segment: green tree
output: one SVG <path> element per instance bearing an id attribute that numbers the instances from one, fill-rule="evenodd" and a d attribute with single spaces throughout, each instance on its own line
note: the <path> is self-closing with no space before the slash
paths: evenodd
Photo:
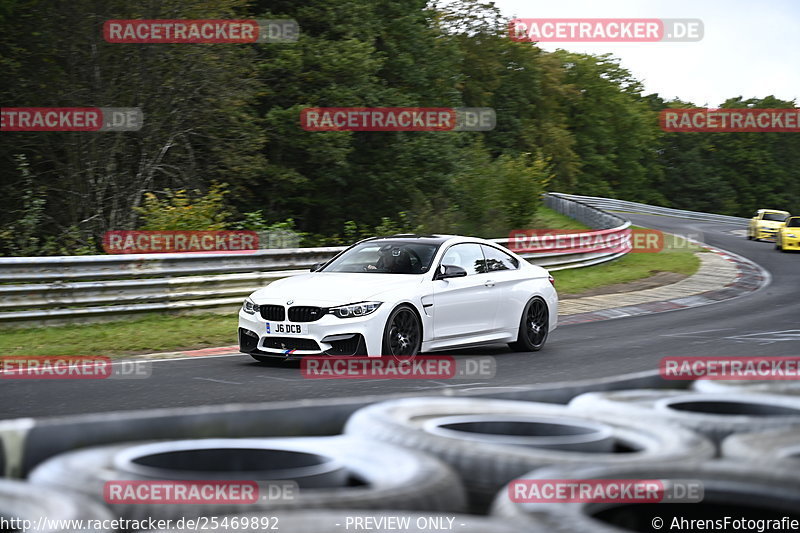
<path id="1" fill-rule="evenodd" d="M 140 217 L 140 225 L 137 229 L 159 231 L 186 230 L 222 230 L 228 227 L 228 220 L 232 215 L 225 207 L 224 197 L 227 192 L 225 184 L 213 184 L 206 194 L 202 194 L 199 190 L 195 190 L 193 197 L 185 190 L 174 190 L 166 189 L 161 198 L 151 192 L 146 193 L 142 207 L 134 208 Z"/>

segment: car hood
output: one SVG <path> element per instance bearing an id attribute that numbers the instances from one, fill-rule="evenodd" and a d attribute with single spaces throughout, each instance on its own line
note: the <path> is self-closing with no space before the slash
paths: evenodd
<path id="1" fill-rule="evenodd" d="M 424 276 L 418 275 L 371 273 L 329 273 L 322 272 L 291 276 L 278 280 L 265 287 L 254 292 L 250 298 L 257 303 L 276 303 L 285 304 L 292 299 L 294 305 L 341 305 L 369 300 L 385 292 L 406 287 L 412 290 L 422 282 Z"/>

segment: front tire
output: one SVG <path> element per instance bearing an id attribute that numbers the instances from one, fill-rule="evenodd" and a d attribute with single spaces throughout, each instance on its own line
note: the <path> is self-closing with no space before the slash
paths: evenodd
<path id="1" fill-rule="evenodd" d="M 401 305 L 392 311 L 387 320 L 383 336 L 382 351 L 381 355 L 404 356 L 416 356 L 419 352 L 421 347 L 422 333 L 422 328 L 418 316 L 410 306 L 406 305 Z"/>
<path id="2" fill-rule="evenodd" d="M 541 350 L 545 343 L 549 334 L 549 310 L 545 302 L 542 298 L 537 296 L 531 299 L 524 308 L 520 322 L 517 341 L 509 344 L 510 348 L 515 351 L 526 352 L 533 352 Z"/>

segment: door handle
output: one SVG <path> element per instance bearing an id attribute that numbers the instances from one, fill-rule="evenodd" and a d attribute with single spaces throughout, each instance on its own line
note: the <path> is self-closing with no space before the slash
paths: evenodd
<path id="1" fill-rule="evenodd" d="M 487 287 L 493 287 L 495 284 L 495 282 L 491 280 L 488 280 L 483 284 Z"/>

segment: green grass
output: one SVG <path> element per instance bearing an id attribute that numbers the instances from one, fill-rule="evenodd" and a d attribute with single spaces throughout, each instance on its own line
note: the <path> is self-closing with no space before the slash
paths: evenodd
<path id="1" fill-rule="evenodd" d="M 28 329 L 0 329 L 0 355 L 94 355 L 123 356 L 137 353 L 164 352 L 236 344 L 237 316 L 233 311 L 226 315 L 209 314 L 188 316 L 153 315 L 117 322 Z M 612 263 L 584 268 L 553 272 L 560 295 L 573 294 L 603 286 L 646 278 L 658 272 L 677 272 L 689 275 L 695 273 L 700 263 L 693 253 L 697 248 L 687 248 L 685 241 L 667 238 L 667 249 L 659 253 L 632 253 Z M 581 225 L 572 220 L 549 210 L 540 212 L 540 228 L 573 229 Z"/>
<path id="2" fill-rule="evenodd" d="M 605 264 L 588 267 L 558 271 L 552 273 L 556 281 L 556 287 L 561 295 L 576 294 L 592 289 L 615 284 L 634 281 L 646 278 L 660 272 L 674 272 L 687 275 L 691 275 L 697 272 L 701 262 L 693 253 L 705 250 L 688 243 L 683 239 L 666 235 L 664 250 L 658 253 L 630 253 L 618 260 Z"/>
<path id="3" fill-rule="evenodd" d="M 0 355 L 97 355 L 118 356 L 142 353 L 232 345 L 237 344 L 237 314 L 233 312 L 227 315 L 208 314 L 189 316 L 151 315 L 124 321 L 84 325 L 77 325 L 29 329 L 0 329 Z"/>
<path id="4" fill-rule="evenodd" d="M 543 206 L 541 206 L 537 211 L 530 229 L 589 229 L 587 226 L 574 219 Z"/>

